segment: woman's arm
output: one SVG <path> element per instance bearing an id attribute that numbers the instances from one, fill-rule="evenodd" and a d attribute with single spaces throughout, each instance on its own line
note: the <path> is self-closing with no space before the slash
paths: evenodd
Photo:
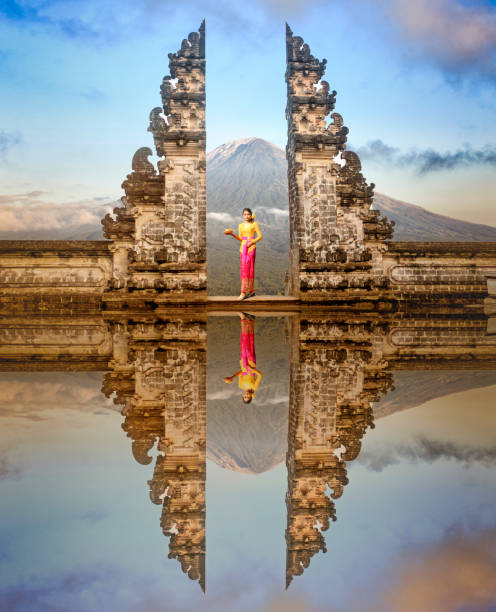
<path id="1" fill-rule="evenodd" d="M 243 240 L 238 236 L 239 235 L 234 234 L 233 230 L 229 229 L 227 229 L 222 232 L 226 235 L 230 235 L 236 239 L 236 240 L 241 241 Z"/>
<path id="2" fill-rule="evenodd" d="M 223 381 L 227 383 L 232 383 L 234 378 L 235 378 L 241 374 L 242 372 L 241 370 L 232 375 L 233 376 L 223 378 Z"/>
<path id="3" fill-rule="evenodd" d="M 262 373 L 258 370 L 255 368 L 253 368 L 253 370 L 256 375 L 256 380 L 253 388 L 255 392 L 258 388 L 262 379 Z"/>
<path id="4" fill-rule="evenodd" d="M 256 243 L 260 241 L 262 238 L 262 234 L 259 227 L 257 222 L 255 222 L 254 225 L 254 229 L 257 235 L 258 236 L 254 239 L 250 241 L 250 243 L 251 245 Z"/>

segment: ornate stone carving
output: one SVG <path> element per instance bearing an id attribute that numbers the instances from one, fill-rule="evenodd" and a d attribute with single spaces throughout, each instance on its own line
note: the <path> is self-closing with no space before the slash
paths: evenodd
<path id="1" fill-rule="evenodd" d="M 385 282 L 381 261 L 382 254 L 381 241 L 392 236 L 392 225 L 376 211 L 371 211 L 374 184 L 368 185 L 361 173 L 361 163 L 356 153 L 345 151 L 348 129 L 344 127 L 341 115 L 332 112 L 330 124 L 326 125 L 326 118 L 334 108 L 336 92 L 329 93 L 330 85 L 321 79 L 325 71 L 326 60 L 320 61 L 311 55 L 308 45 L 299 37 L 295 37 L 287 25 L 287 64 L 286 77 L 288 98 L 286 113 L 288 124 L 288 140 L 287 149 L 289 190 L 291 259 L 289 281 L 289 293 L 305 301 L 324 301 L 337 293 L 351 293 L 352 298 L 378 287 L 383 287 Z M 320 266 L 319 271 L 311 268 L 316 264 Z M 341 269 L 330 264 L 340 264 Z M 338 161 L 339 154 L 344 164 Z"/>
<path id="2" fill-rule="evenodd" d="M 149 160 L 152 150 L 146 147 L 140 148 L 133 157 L 132 170 L 122 185 L 126 193 L 122 208 L 114 209 L 115 220 L 108 214 L 102 222 L 105 236 L 114 241 L 114 269 L 110 289 L 130 292 L 138 290 L 159 301 L 179 299 L 196 300 L 206 296 L 206 250 L 205 113 L 205 22 L 198 31 L 191 33 L 178 52 L 169 54 L 170 75 L 164 77 L 161 88 L 163 106 L 151 110 L 149 130 L 152 134 L 157 155 L 164 158 L 158 162 L 158 171 Z M 188 267 L 170 269 L 170 263 Z"/>
<path id="3" fill-rule="evenodd" d="M 103 391 L 108 396 L 116 392 L 115 402 L 124 405 L 122 412 L 125 419 L 122 427 L 132 441 L 133 456 L 142 466 L 152 463 L 150 452 L 155 446 L 159 453 L 155 465 L 152 479 L 148 481 L 152 502 L 163 506 L 161 524 L 164 535 L 170 536 L 169 557 L 178 559 L 183 571 L 205 589 L 205 530 L 206 426 L 206 358 L 205 353 L 206 325 L 205 316 L 198 319 L 154 319 L 115 324 L 113 371 L 105 376 Z"/>
<path id="4" fill-rule="evenodd" d="M 323 532 L 328 529 L 330 520 L 336 521 L 335 501 L 342 495 L 344 487 L 348 482 L 345 462 L 354 460 L 360 452 L 362 438 L 368 427 L 373 427 L 373 413 L 371 404 L 392 385 L 392 376 L 384 370 L 387 365 L 381 355 L 380 344 L 384 331 L 364 322 L 349 323 L 302 316 L 294 319 L 290 326 L 291 350 L 290 402 L 287 463 L 288 473 L 286 540 L 287 544 L 286 585 L 290 584 L 295 575 L 301 575 L 310 562 L 312 556 L 320 551 L 327 552 Z M 371 352 L 372 345 L 377 345 L 378 351 Z"/>

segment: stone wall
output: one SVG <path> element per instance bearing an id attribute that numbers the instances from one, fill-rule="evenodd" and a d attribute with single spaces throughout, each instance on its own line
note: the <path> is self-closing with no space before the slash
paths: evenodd
<path id="1" fill-rule="evenodd" d="M 0 244 L 0 311 L 16 312 L 33 310 L 55 312 L 63 310 L 69 313 L 98 311 L 101 307 L 101 299 L 111 275 L 112 263 L 110 250 L 111 244 L 106 241 L 60 241 L 2 240 Z"/>
<path id="2" fill-rule="evenodd" d="M 389 242 L 383 256 L 384 275 L 388 280 L 388 292 L 391 299 L 406 301 L 432 301 L 448 303 L 467 302 L 475 303 L 481 301 L 488 296 L 488 278 L 496 276 L 496 243 L 445 243 Z"/>

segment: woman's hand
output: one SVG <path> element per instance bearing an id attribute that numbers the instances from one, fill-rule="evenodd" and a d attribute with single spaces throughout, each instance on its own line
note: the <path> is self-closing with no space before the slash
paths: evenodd
<path id="1" fill-rule="evenodd" d="M 231 229 L 225 229 L 223 233 L 225 234 L 223 235 L 233 235 L 233 230 Z"/>
<path id="2" fill-rule="evenodd" d="M 254 244 L 253 241 L 249 240 L 247 241 L 246 242 L 246 247 L 247 249 Z"/>
<path id="3" fill-rule="evenodd" d="M 233 382 L 232 378 L 234 377 L 225 377 L 224 379 L 223 377 L 223 382 L 227 383 L 231 383 Z"/>

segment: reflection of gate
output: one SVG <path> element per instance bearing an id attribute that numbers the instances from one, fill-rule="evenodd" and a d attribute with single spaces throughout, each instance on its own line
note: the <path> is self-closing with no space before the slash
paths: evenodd
<path id="1" fill-rule="evenodd" d="M 290 355 L 289 423 L 286 460 L 288 471 L 286 544 L 287 548 L 286 580 L 288 584 L 308 566 L 313 555 L 325 549 L 324 533 L 336 516 L 335 500 L 343 494 L 348 483 L 347 465 L 358 457 L 367 428 L 374 425 L 373 403 L 390 390 L 393 370 L 496 370 L 496 340 L 488 328 L 488 318 L 475 314 L 440 314 L 434 311 L 383 313 L 334 312 L 331 316 L 311 308 L 288 316 Z M 179 314 L 170 310 L 157 315 L 145 312 L 122 315 L 87 314 L 72 317 L 49 315 L 4 317 L 0 331 L 0 370 L 30 371 L 105 370 L 102 392 L 121 406 L 124 431 L 131 440 L 133 457 L 142 465 L 155 464 L 149 484 L 151 501 L 162 506 L 161 529 L 170 538 L 169 555 L 178 560 L 187 575 L 205 587 L 206 387 L 206 311 L 200 308 Z"/>

